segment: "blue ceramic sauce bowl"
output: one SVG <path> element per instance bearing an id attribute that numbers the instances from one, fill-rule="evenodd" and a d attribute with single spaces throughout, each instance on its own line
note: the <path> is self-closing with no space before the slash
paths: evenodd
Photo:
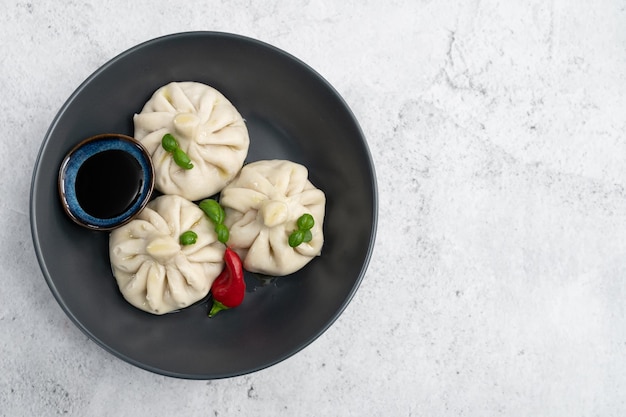
<path id="1" fill-rule="evenodd" d="M 92 230 L 111 230 L 128 222 L 143 209 L 150 199 L 154 188 L 154 170 L 150 156 L 144 147 L 132 137 L 120 134 L 101 134 L 82 141 L 67 154 L 61 164 L 58 177 L 58 186 L 60 199 L 65 212 L 75 223 Z"/>

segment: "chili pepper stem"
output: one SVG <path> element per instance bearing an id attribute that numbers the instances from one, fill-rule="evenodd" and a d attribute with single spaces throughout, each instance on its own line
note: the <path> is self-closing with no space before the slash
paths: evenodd
<path id="1" fill-rule="evenodd" d="M 220 311 L 229 309 L 230 308 L 219 302 L 220 301 L 213 300 L 213 304 L 208 315 L 209 318 L 213 317 L 220 312 Z"/>

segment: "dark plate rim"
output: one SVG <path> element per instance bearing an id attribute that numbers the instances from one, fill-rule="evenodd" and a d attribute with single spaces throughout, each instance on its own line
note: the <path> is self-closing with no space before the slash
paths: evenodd
<path id="1" fill-rule="evenodd" d="M 343 98 L 329 82 L 310 66 L 291 54 L 268 43 L 246 36 L 232 33 L 215 31 L 189 31 L 163 35 L 140 43 L 120 53 L 109 60 L 92 73 L 81 83 L 61 106 L 47 130 L 34 163 L 29 200 L 30 228 L 36 257 L 45 280 L 57 303 L 74 324 L 92 341 L 116 357 L 141 369 L 165 376 L 184 379 L 206 380 L 236 377 L 265 369 L 283 361 L 299 352 L 316 340 L 332 326 L 345 310 L 354 297 L 361 284 L 374 251 L 378 224 L 378 189 L 375 168 L 371 152 L 362 130 L 354 114 Z M 313 75 L 335 95 L 353 121 L 362 140 L 363 150 L 371 173 L 372 207 L 372 225 L 368 248 L 359 273 L 351 290 L 336 312 L 322 328 L 299 345 L 274 360 L 249 369 L 224 375 L 202 375 L 181 373 L 163 370 L 147 365 L 112 348 L 95 336 L 74 314 L 65 304 L 46 265 L 45 258 L 40 244 L 36 221 L 36 185 L 40 176 L 40 162 L 51 143 L 51 136 L 59 122 L 72 103 L 92 81 L 96 77 L 121 60 L 147 46 L 169 40 L 188 37 L 218 37 L 229 38 L 250 43 L 260 48 L 269 49 L 291 60 Z"/>

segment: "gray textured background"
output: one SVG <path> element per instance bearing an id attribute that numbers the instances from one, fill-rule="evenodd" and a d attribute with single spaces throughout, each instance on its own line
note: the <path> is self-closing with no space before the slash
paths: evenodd
<path id="1" fill-rule="evenodd" d="M 0 269 L 0 416 L 333 416 L 626 416 L 626 239 L 626 163 L 626 2 L 617 0 L 451 1 L 189 1 L 29 2 L 6 0 L 0 30 L 0 101 L 3 131 L 0 158 Z M 106 61 L 138 43 L 165 34 L 191 30 L 219 30 L 251 36 L 286 50 L 315 68 L 343 95 L 363 127 L 376 164 L 380 193 L 379 232 L 373 258 L 359 292 L 335 325 L 305 350 L 274 367 L 243 377 L 209 382 L 177 380 L 152 374 L 120 361 L 91 342 L 69 321 L 48 290 L 35 258 L 29 227 L 29 191 L 33 166 L 44 134 L 61 105 L 81 82 Z"/>

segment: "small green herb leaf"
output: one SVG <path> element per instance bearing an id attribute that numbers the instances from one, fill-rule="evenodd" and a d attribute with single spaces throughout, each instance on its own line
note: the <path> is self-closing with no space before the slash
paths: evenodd
<path id="1" fill-rule="evenodd" d="M 189 245 L 195 244 L 197 240 L 197 236 L 198 237 L 196 233 L 190 230 L 188 230 L 180 235 L 179 240 L 180 244 L 184 246 Z"/>
<path id="2" fill-rule="evenodd" d="M 217 235 L 218 240 L 222 243 L 226 244 L 229 238 L 229 231 L 227 227 L 222 223 L 215 225 L 215 231 Z"/>
<path id="3" fill-rule="evenodd" d="M 310 214 L 306 213 L 304 214 L 298 218 L 297 223 L 298 229 L 303 230 L 303 231 L 310 230 L 314 225 L 315 224 L 313 216 Z"/>
<path id="4" fill-rule="evenodd" d="M 172 153 L 174 161 L 177 165 L 184 169 L 188 170 L 193 168 L 193 165 L 188 155 L 180 148 L 176 148 Z"/>
<path id="5" fill-rule="evenodd" d="M 289 236 L 288 242 L 290 247 L 296 247 L 302 243 L 304 239 L 304 231 L 298 229 L 291 233 Z"/>
<path id="6" fill-rule="evenodd" d="M 172 135 L 168 133 L 163 136 L 161 143 L 164 150 L 171 153 L 175 151 L 179 146 L 177 141 L 176 140 L 173 135 Z"/>
<path id="7" fill-rule="evenodd" d="M 229 231 L 227 226 L 223 224 L 225 217 L 225 212 L 221 205 L 215 200 L 211 199 L 205 199 L 198 204 L 200 208 L 211 221 L 214 225 L 218 240 L 222 243 L 226 244 L 229 238 Z"/>
<path id="8" fill-rule="evenodd" d="M 216 201 L 212 199 L 205 199 L 199 203 L 199 206 L 211 221 L 216 225 L 223 223 L 225 217 L 225 213 L 223 209 L 220 204 Z"/>
<path id="9" fill-rule="evenodd" d="M 313 236 L 311 230 L 315 223 L 313 216 L 311 214 L 305 213 L 298 218 L 296 222 L 298 228 L 290 234 L 288 240 L 289 245 L 294 248 L 304 242 L 310 242 Z"/>

